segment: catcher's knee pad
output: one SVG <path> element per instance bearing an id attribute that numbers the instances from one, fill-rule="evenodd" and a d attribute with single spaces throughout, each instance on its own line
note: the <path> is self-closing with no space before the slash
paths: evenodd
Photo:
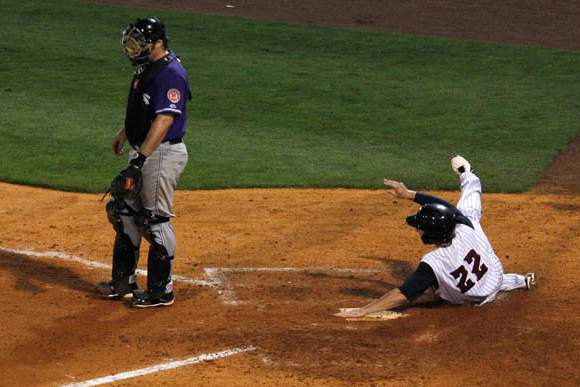
<path id="1" fill-rule="evenodd" d="M 168 222 L 169 222 L 171 218 L 155 215 L 150 210 L 144 209 L 139 212 L 134 214 L 135 223 L 139 229 L 142 235 L 152 244 L 156 243 L 152 234 L 152 226 Z"/>
<path id="2" fill-rule="evenodd" d="M 154 293 L 165 293 L 170 291 L 171 281 L 172 264 L 173 256 L 169 256 L 165 247 L 157 243 L 152 243 L 148 255 L 148 289 Z"/>
<path id="3" fill-rule="evenodd" d="M 106 210 L 108 219 L 117 233 L 123 233 L 124 231 L 123 222 L 121 216 L 135 216 L 135 212 L 122 200 L 116 199 L 111 199 L 106 205 Z"/>
<path id="4" fill-rule="evenodd" d="M 112 278 L 115 286 L 119 286 L 126 285 L 130 283 L 135 283 L 135 271 L 137 266 L 139 255 L 139 246 L 135 246 L 128 235 L 119 232 L 116 234 L 113 252 Z"/>
<path id="5" fill-rule="evenodd" d="M 119 205 L 117 201 L 112 198 L 106 205 L 106 211 L 109 222 L 113 225 L 113 227 L 117 233 L 122 233 L 123 228 L 120 213 Z"/>

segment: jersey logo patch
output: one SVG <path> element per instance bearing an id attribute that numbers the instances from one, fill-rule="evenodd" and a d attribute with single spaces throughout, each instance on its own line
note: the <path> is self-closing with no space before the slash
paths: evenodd
<path id="1" fill-rule="evenodd" d="M 181 98 L 181 94 L 179 90 L 174 88 L 173 88 L 169 90 L 168 89 L 167 96 L 168 100 L 173 103 L 175 104 L 179 102 Z"/>
<path id="2" fill-rule="evenodd" d="M 143 100 L 144 104 L 148 106 L 150 104 L 150 100 L 151 96 L 145 93 L 143 95 Z"/>

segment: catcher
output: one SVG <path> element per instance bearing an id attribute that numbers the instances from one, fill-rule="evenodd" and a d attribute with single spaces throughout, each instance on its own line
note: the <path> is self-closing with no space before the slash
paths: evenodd
<path id="1" fill-rule="evenodd" d="M 122 36 L 123 49 L 136 69 L 130 88 L 124 127 L 114 137 L 112 147 L 115 154 L 121 154 L 125 142 L 130 143 L 129 164 L 111 183 L 112 200 L 106 206 L 108 217 L 116 232 L 113 253 L 112 280 L 99 283 L 98 288 L 107 299 L 131 299 L 130 305 L 138 307 L 170 306 L 174 301 L 172 277 L 172 269 L 176 246 L 175 232 L 170 220 L 173 215 L 173 195 L 179 178 L 188 160 L 188 153 L 183 141 L 186 125 L 186 101 L 191 99 L 188 76 L 176 54 L 169 50 L 164 25 L 158 18 L 141 18 L 126 28 Z M 138 290 L 135 274 L 142 237 L 149 242 L 147 288 L 143 291 Z"/>
<path id="2" fill-rule="evenodd" d="M 391 188 L 386 191 L 397 198 L 412 200 L 421 205 L 417 213 L 406 218 L 407 224 L 416 229 L 424 244 L 433 244 L 436 248 L 423 257 L 415 272 L 398 288 L 393 289 L 380 298 L 360 308 L 349 309 L 334 315 L 347 318 L 363 317 L 370 313 L 396 308 L 411 302 L 429 288 L 435 289 L 435 296 L 454 304 L 473 304 L 480 305 L 494 301 L 498 292 L 519 289 L 531 289 L 535 284 L 535 273 L 529 273 L 525 275 L 513 274 L 504 274 L 503 268 L 480 224 L 481 214 L 481 184 L 479 178 L 472 172 L 469 162 L 459 155 L 451 159 L 451 167 L 459 176 L 461 187 L 461 196 L 456 208 L 445 200 L 408 189 L 403 183 L 385 179 L 384 184 Z"/>

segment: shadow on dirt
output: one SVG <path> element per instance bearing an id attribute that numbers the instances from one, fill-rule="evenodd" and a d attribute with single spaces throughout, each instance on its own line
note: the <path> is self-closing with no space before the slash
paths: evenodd
<path id="1" fill-rule="evenodd" d="M 379 298 L 384 295 L 387 290 L 383 291 L 372 289 L 350 288 L 342 288 L 338 291 L 342 294 L 369 299 L 374 299 Z"/>
<path id="2" fill-rule="evenodd" d="M 35 294 L 46 291 L 45 285 L 61 286 L 87 293 L 94 293 L 94 284 L 83 279 L 76 273 L 68 268 L 56 266 L 51 263 L 14 253 L 0 252 L 0 271 L 9 272 L 15 279 L 15 289 L 30 292 Z"/>
<path id="3" fill-rule="evenodd" d="M 392 283 L 377 279 L 367 278 L 364 275 L 370 275 L 364 273 L 356 275 L 340 275 L 324 273 L 307 273 L 306 275 L 314 278 L 321 279 L 338 280 L 346 282 L 347 281 L 354 285 L 368 286 L 364 288 L 356 287 L 341 287 L 338 291 L 342 294 L 358 297 L 369 298 L 377 298 L 383 295 L 387 291 L 395 287 Z"/>
<path id="4" fill-rule="evenodd" d="M 408 262 L 401 260 L 391 258 L 382 256 L 362 256 L 363 259 L 377 262 L 382 263 L 385 267 L 385 271 L 390 272 L 395 279 L 403 281 L 411 274 L 414 272 L 414 266 Z"/>
<path id="5" fill-rule="evenodd" d="M 383 281 L 383 280 L 367 278 L 365 277 L 366 273 L 362 273 L 357 275 L 339 275 L 335 274 L 323 273 L 315 272 L 317 273 L 305 273 L 305 275 L 313 278 L 322 279 L 328 279 L 346 281 L 350 281 L 360 283 L 372 284 L 385 287 L 392 288 L 393 286 L 391 283 Z"/>
<path id="6" fill-rule="evenodd" d="M 555 202 L 548 202 L 547 204 L 551 206 L 553 208 L 559 211 L 569 212 L 573 212 L 576 213 L 580 211 L 580 206 L 575 204 L 567 204 Z"/>

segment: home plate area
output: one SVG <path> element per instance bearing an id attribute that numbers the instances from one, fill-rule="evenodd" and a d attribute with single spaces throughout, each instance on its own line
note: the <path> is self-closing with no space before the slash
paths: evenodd
<path id="1" fill-rule="evenodd" d="M 224 304 L 237 306 L 247 304 L 254 304 L 265 307 L 271 304 L 282 304 L 311 303 L 316 300 L 315 304 L 319 307 L 335 303 L 339 300 L 362 303 L 371 298 L 381 297 L 388 289 L 393 288 L 393 279 L 388 271 L 372 269 L 310 267 L 301 268 L 297 267 L 283 267 L 277 268 L 259 267 L 231 268 L 206 268 L 204 271 L 209 282 L 215 285 L 220 297 Z"/>
<path id="2" fill-rule="evenodd" d="M 377 298 L 398 284 L 410 269 L 401 261 L 381 258 L 381 262 L 387 266 L 382 269 L 315 267 L 207 267 L 203 269 L 202 279 L 176 274 L 172 278 L 178 287 L 196 286 L 217 290 L 219 297 L 223 304 L 235 306 L 246 304 L 255 304 L 259 308 L 275 304 L 305 303 L 319 308 L 345 302 L 357 305 L 367 302 L 371 298 Z M 13 249 L 0 247 L 0 252 L 30 257 L 34 259 L 47 259 L 70 263 L 91 269 L 110 270 L 112 265 L 57 251 L 36 251 L 28 249 Z M 136 273 L 141 277 L 145 277 L 148 273 L 140 268 Z M 379 319 L 391 319 L 395 316 L 383 317 Z"/>

